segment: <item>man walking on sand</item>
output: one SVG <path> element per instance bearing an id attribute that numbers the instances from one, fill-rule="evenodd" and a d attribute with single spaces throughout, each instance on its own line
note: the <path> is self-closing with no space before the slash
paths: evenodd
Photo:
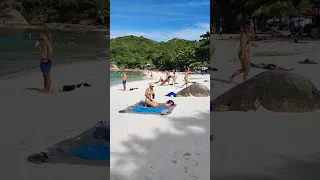
<path id="1" fill-rule="evenodd" d="M 122 72 L 122 76 L 121 74 L 122 78 L 123 90 L 121 91 L 126 91 L 126 86 L 127 76 L 125 72 Z"/>
<path id="2" fill-rule="evenodd" d="M 44 81 L 44 92 L 50 92 L 51 86 L 51 76 L 50 74 L 52 62 L 51 63 L 52 51 L 52 43 L 47 39 L 46 35 L 42 32 L 39 34 L 40 42 L 39 46 L 40 52 L 40 68 L 43 75 Z"/>

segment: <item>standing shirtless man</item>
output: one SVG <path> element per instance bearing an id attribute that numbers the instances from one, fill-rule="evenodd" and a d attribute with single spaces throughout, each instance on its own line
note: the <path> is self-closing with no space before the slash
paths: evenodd
<path id="1" fill-rule="evenodd" d="M 123 90 L 121 91 L 126 91 L 126 86 L 127 76 L 125 72 L 122 72 L 122 76 L 121 74 L 122 78 Z"/>
<path id="2" fill-rule="evenodd" d="M 39 35 L 41 41 L 40 44 L 40 68 L 43 75 L 44 81 L 44 92 L 50 92 L 51 86 L 51 76 L 50 74 L 51 68 L 52 62 L 51 64 L 52 50 L 52 46 L 51 42 L 47 39 L 46 35 L 42 31 Z"/>
<path id="3" fill-rule="evenodd" d="M 251 64 L 250 57 L 250 41 L 252 30 L 252 26 L 250 21 L 246 21 L 244 25 L 243 30 L 240 36 L 240 45 L 238 54 L 238 58 L 241 64 L 241 69 L 237 70 L 230 78 L 230 83 L 232 82 L 233 78 L 242 73 L 243 73 L 243 81 L 246 81 L 247 79 L 250 68 L 250 62 Z"/>

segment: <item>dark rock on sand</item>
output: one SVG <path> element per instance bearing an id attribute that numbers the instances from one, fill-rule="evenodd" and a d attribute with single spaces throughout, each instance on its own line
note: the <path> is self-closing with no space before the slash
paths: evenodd
<path id="1" fill-rule="evenodd" d="M 210 96 L 210 90 L 205 86 L 199 83 L 195 83 L 191 85 L 186 88 L 183 89 L 177 93 L 177 97 L 186 97 L 190 96 L 201 97 L 206 97 Z"/>
<path id="2" fill-rule="evenodd" d="M 311 81 L 305 77 L 297 73 L 281 71 L 274 70 L 276 71 L 265 71 L 238 85 L 232 88 L 211 102 L 213 111 L 219 112 L 224 111 L 246 111 L 258 109 L 260 105 L 271 111 L 280 112 L 308 112 L 316 110 L 320 108 L 320 94 L 317 89 Z"/>

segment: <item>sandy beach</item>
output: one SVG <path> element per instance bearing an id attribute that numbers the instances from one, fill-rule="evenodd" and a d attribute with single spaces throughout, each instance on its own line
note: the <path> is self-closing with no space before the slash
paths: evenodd
<path id="1" fill-rule="evenodd" d="M 176 86 L 165 85 L 161 86 L 156 85 L 154 88 L 156 102 L 164 102 L 171 99 L 178 105 L 168 116 L 121 113 L 117 112 L 144 99 L 144 94 L 149 83 L 157 81 L 161 75 L 164 79 L 166 74 L 153 72 L 153 79 L 147 76 L 145 80 L 130 82 L 127 83 L 127 88 L 139 88 L 132 91 L 121 92 L 122 84 L 110 87 L 110 99 L 111 145 L 111 158 L 110 163 L 111 179 L 116 180 L 123 180 L 127 179 L 138 180 L 144 179 L 148 180 L 189 179 L 209 179 L 210 169 L 210 161 L 208 157 L 210 156 L 209 141 L 209 97 L 182 97 L 170 98 L 164 95 L 171 91 L 178 92 L 181 88 L 183 77 L 182 73 L 178 74 Z M 203 84 L 208 87 L 210 86 L 209 82 L 203 82 L 210 79 L 210 75 L 190 75 L 190 81 L 198 82 Z"/>
<path id="2" fill-rule="evenodd" d="M 274 113 L 261 108 L 254 112 L 233 112 L 211 113 L 211 133 L 216 137 L 211 143 L 211 179 L 218 180 L 254 180 L 258 179 L 271 180 L 295 180 L 320 179 L 320 174 L 318 168 L 320 164 L 319 121 L 320 111 L 305 113 Z M 306 58 L 319 61 L 319 52 L 315 52 L 319 49 L 320 41 L 303 40 L 301 43 L 293 43 L 293 39 L 284 39 L 281 41 L 264 41 L 256 42 L 260 47 L 252 47 L 252 63 L 258 63 L 262 62 L 276 64 L 283 67 L 290 68 L 312 80 L 316 87 L 320 89 L 319 70 L 319 65 L 306 65 L 298 64 L 297 61 L 302 61 Z M 210 65 L 219 69 L 219 71 L 211 73 L 211 90 L 211 100 L 214 99 L 235 85 L 235 84 L 224 83 L 234 71 L 240 68 L 239 62 L 232 62 L 236 54 L 239 42 L 226 40 L 216 40 L 214 43 L 216 50 Z M 249 78 L 261 72 L 266 71 L 261 69 L 251 68 Z M 242 74 L 235 78 L 235 82 L 242 83 Z"/>
<path id="3" fill-rule="evenodd" d="M 0 159 L 1 164 L 0 179 L 12 180 L 23 179 L 31 179 L 35 180 L 46 179 L 74 179 L 83 180 L 88 179 L 105 180 L 109 175 L 109 168 L 104 166 L 92 166 L 86 165 L 61 163 L 57 164 L 50 163 L 46 164 L 33 164 L 26 161 L 27 156 L 33 153 L 44 151 L 48 148 L 62 141 L 72 138 L 93 127 L 97 122 L 101 121 L 108 120 L 109 100 L 109 92 L 108 75 L 106 75 L 108 68 L 108 61 L 93 61 L 69 65 L 57 66 L 52 66 L 52 78 L 53 94 L 43 94 L 38 92 L 36 88 L 43 88 L 43 78 L 40 71 L 25 72 L 22 76 L 15 76 L 9 79 L 4 79 L 0 81 L 1 105 L 0 144 L 0 151 L 2 155 Z M 86 82 L 87 81 L 93 87 L 83 87 L 70 92 L 58 92 L 56 91 L 64 85 L 69 85 Z M 29 90 L 25 88 L 30 88 L 35 90 Z"/>

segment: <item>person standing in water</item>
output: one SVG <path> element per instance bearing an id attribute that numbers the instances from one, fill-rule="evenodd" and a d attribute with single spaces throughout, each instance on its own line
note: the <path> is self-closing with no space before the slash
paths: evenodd
<path id="1" fill-rule="evenodd" d="M 40 68 L 43 75 L 44 81 L 44 92 L 50 92 L 51 86 L 51 74 L 50 74 L 52 62 L 51 63 L 52 51 L 53 53 L 52 43 L 47 39 L 46 35 L 42 32 L 39 34 L 40 40 L 39 46 L 40 52 Z"/>
<path id="2" fill-rule="evenodd" d="M 250 21 L 246 21 L 244 25 L 243 30 L 240 36 L 240 45 L 238 53 L 238 58 L 241 64 L 241 69 L 237 70 L 230 78 L 230 83 L 232 83 L 233 78 L 242 73 L 243 73 L 243 81 L 246 81 L 247 79 L 250 68 L 250 62 L 251 64 L 250 57 L 250 40 L 251 36 L 252 26 Z"/>
<path id="3" fill-rule="evenodd" d="M 126 91 L 126 86 L 127 76 L 125 72 L 122 72 L 122 76 L 121 74 L 122 78 L 123 90 L 124 91 Z"/>

